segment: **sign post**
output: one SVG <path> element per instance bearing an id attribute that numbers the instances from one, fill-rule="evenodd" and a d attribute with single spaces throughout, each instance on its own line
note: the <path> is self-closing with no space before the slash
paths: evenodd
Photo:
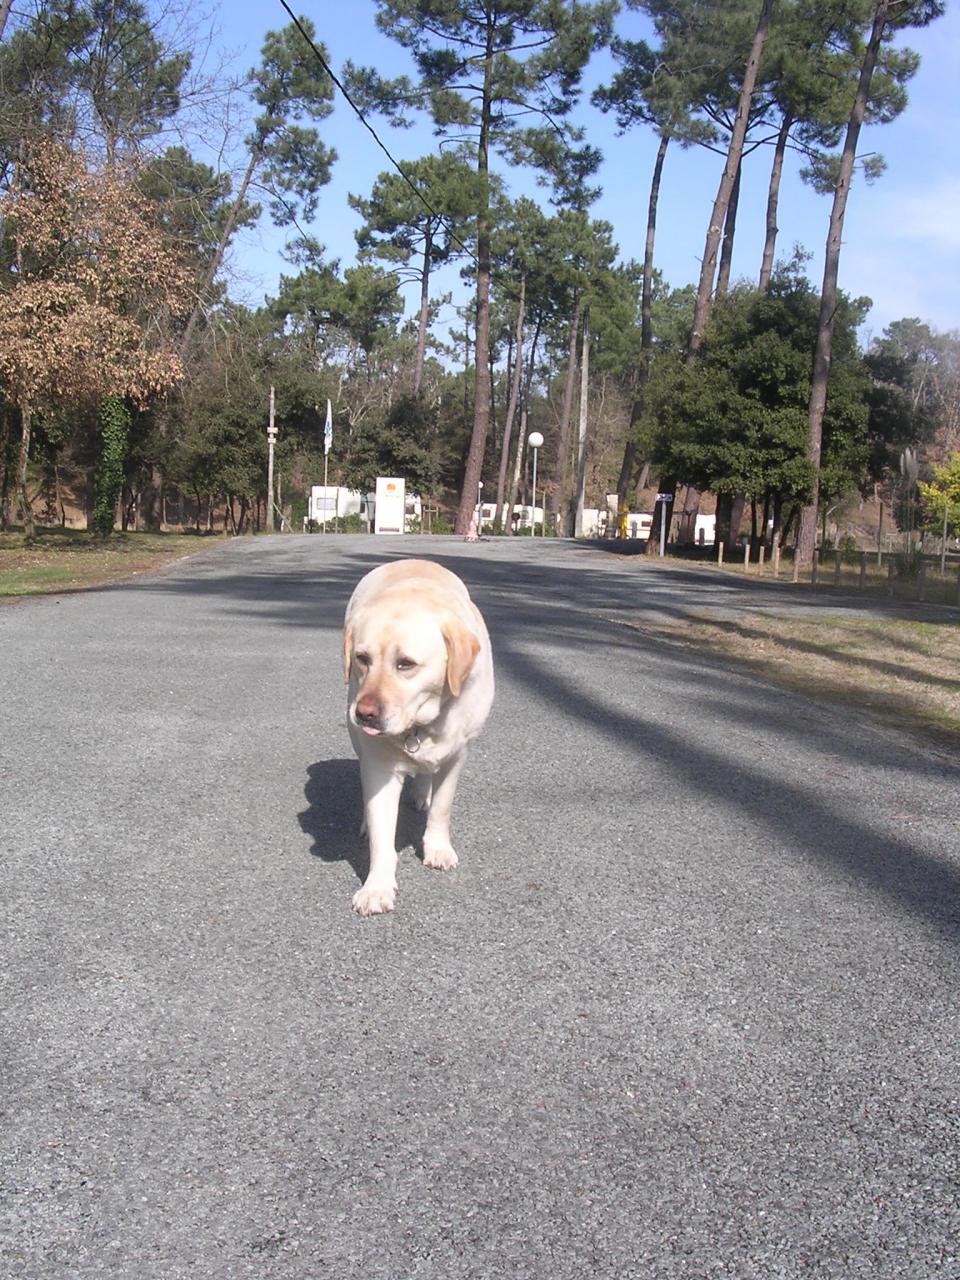
<path id="1" fill-rule="evenodd" d="M 374 534 L 401 534 L 405 532 L 405 482 L 404 478 L 378 477 L 376 483 L 376 496 Z"/>
<path id="2" fill-rule="evenodd" d="M 666 519 L 667 507 L 672 501 L 673 495 L 669 493 L 657 493 L 656 497 L 656 501 L 661 504 L 659 541 L 659 556 L 663 558 L 665 554 L 666 534 Z"/>
<path id="3" fill-rule="evenodd" d="M 332 414 L 331 403 L 328 397 L 324 433 L 324 512 L 323 533 L 327 532 L 328 471 L 328 457 L 332 442 Z M 336 501 L 335 503 L 335 531 L 336 527 Z"/>

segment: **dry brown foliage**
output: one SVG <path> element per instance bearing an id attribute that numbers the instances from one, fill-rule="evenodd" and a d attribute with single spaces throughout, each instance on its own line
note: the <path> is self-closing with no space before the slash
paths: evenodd
<path id="1" fill-rule="evenodd" d="M 168 320 L 188 310 L 190 279 L 158 227 L 149 202 L 140 194 L 128 172 L 89 169 L 84 157 L 48 140 L 33 144 L 12 185 L 0 199 L 0 214 L 15 250 L 14 269 L 0 287 L 0 372 L 11 400 L 22 405 L 63 400 L 77 401 L 121 394 L 139 402 L 174 385 L 182 376 L 181 364 L 167 337 Z"/>

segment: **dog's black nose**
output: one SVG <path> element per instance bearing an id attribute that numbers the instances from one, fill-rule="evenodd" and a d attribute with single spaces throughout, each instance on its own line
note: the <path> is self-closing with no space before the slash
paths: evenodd
<path id="1" fill-rule="evenodd" d="M 371 697 L 362 697 L 357 702 L 355 711 L 357 722 L 370 727 L 379 727 L 381 708 L 379 702 Z"/>

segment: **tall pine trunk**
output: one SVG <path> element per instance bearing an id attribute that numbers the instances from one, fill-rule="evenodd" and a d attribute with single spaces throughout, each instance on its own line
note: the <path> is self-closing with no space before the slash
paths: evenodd
<path id="1" fill-rule="evenodd" d="M 817 337 L 814 355 L 808 423 L 807 457 L 812 473 L 812 498 L 802 506 L 797 544 L 797 560 L 801 567 L 811 567 L 815 551 L 823 420 L 825 415 L 832 346 L 833 325 L 837 302 L 839 262 L 846 204 L 855 162 L 857 145 L 866 110 L 871 81 L 887 19 L 890 0 L 878 0 L 871 35 L 862 62 L 857 92 L 847 129 L 832 207 L 826 248 Z"/>
<path id="2" fill-rule="evenodd" d="M 694 319 L 688 347 L 687 362 L 691 365 L 698 359 L 703 347 L 712 298 L 718 250 L 734 192 L 737 188 L 751 103 L 774 0 L 763 0 L 762 6 L 745 72 L 725 165 L 709 221 L 695 305 Z M 678 530 L 679 542 L 688 544 L 693 542 L 700 495 L 696 487 L 688 486 Z M 729 235 L 729 246 L 732 253 L 732 226 Z"/>
<path id="3" fill-rule="evenodd" d="M 538 319 L 530 349 L 521 394 L 521 413 L 519 431 L 515 452 L 514 470 L 503 513 L 504 531 L 508 534 L 512 533 L 512 522 L 513 508 L 517 500 L 526 433 L 527 411 L 532 383 L 536 354 L 542 323 L 542 315 Z"/>
<path id="4" fill-rule="evenodd" d="M 489 326 L 490 271 L 489 143 L 492 109 L 492 88 L 495 24 L 492 19 L 487 25 L 477 167 L 481 190 L 481 205 L 477 219 L 477 263 L 474 418 L 454 532 L 465 536 L 468 532 L 477 502 L 490 419 Z"/>
<path id="5" fill-rule="evenodd" d="M 702 349 L 710 308 L 718 251 L 727 209 L 741 160 L 749 117 L 749 111 L 774 0 L 763 0 L 760 14 L 745 72 L 725 165 L 709 221 L 696 298 L 693 326 L 688 349 L 688 360 L 693 362 Z"/>
<path id="6" fill-rule="evenodd" d="M 777 220 L 780 187 L 785 150 L 794 117 L 789 113 L 785 113 L 779 131 L 772 164 L 767 198 L 765 239 L 758 285 L 759 291 L 764 292 L 768 289 L 772 273 L 778 229 Z"/>
<path id="7" fill-rule="evenodd" d="M 576 297 L 570 328 L 564 389 L 559 426 L 558 447 L 557 486 L 551 497 L 551 509 L 555 525 L 561 520 L 565 521 L 569 479 L 570 432 L 577 371 L 577 342 L 580 328 L 581 302 L 579 292 Z"/>
<path id="8" fill-rule="evenodd" d="M 652 344 L 652 291 L 654 250 L 659 193 L 665 157 L 671 134 L 665 130 L 661 134 L 650 187 L 642 281 L 641 308 L 641 359 L 638 374 L 638 384 L 632 404 L 627 440 L 617 486 L 618 510 L 624 506 L 635 470 L 637 449 L 634 432 L 643 410 L 643 392 L 649 372 L 649 363 Z"/>
<path id="9" fill-rule="evenodd" d="M 742 162 L 737 168 L 735 179 L 726 211 L 715 295 L 717 297 L 724 295 L 728 292 L 732 265 L 732 257 L 740 192 L 742 168 Z"/>
<path id="10" fill-rule="evenodd" d="M 517 316 L 514 367 L 513 365 L 510 393 L 505 421 L 498 472 L 495 513 L 495 531 L 499 533 L 503 522 L 502 515 L 513 423 L 518 405 L 522 377 L 523 355 L 523 328 L 525 316 L 525 297 L 526 277 L 521 277 Z"/>
<path id="11" fill-rule="evenodd" d="M 203 305 L 224 255 L 255 170 L 262 157 L 262 150 L 256 146 L 251 153 L 247 168 L 222 230 L 215 250 L 208 264 L 200 283 L 195 301 L 179 343 L 179 353 L 183 358 L 188 351 Z"/>
<path id="12" fill-rule="evenodd" d="M 421 291 L 413 385 L 413 396 L 419 397 L 421 387 L 425 357 L 426 340 L 429 314 L 429 285 L 433 235 L 432 226 L 428 222 L 424 243 Z"/>

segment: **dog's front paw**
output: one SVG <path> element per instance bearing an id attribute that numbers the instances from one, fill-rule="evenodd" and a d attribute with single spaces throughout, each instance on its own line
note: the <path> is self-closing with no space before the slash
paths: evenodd
<path id="1" fill-rule="evenodd" d="M 354 911 L 361 916 L 367 916 L 392 912 L 395 907 L 396 887 L 370 886 L 364 884 L 353 896 L 352 902 Z"/>
<path id="2" fill-rule="evenodd" d="M 431 868 L 446 871 L 455 869 L 460 861 L 455 851 L 447 845 L 430 845 L 424 844 L 424 866 Z"/>

